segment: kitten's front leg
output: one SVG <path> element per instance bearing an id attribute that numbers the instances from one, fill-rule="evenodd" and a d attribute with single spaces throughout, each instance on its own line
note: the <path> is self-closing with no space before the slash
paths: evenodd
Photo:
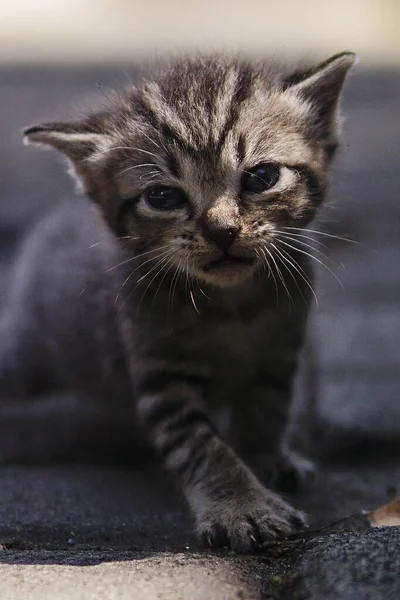
<path id="1" fill-rule="evenodd" d="M 286 437 L 291 403 L 291 386 L 285 381 L 273 381 L 264 375 L 265 381 L 259 382 L 250 392 L 243 392 L 232 406 L 230 435 L 234 448 L 256 474 L 264 481 L 271 481 L 281 490 L 287 492 L 297 491 L 312 477 L 315 471 L 315 465 L 309 460 L 289 448 Z"/>
<path id="2" fill-rule="evenodd" d="M 228 545 L 238 552 L 250 552 L 269 539 L 287 535 L 292 530 L 304 525 L 304 517 L 278 496 L 264 487 L 237 456 L 232 449 L 219 438 L 202 407 L 197 384 L 201 384 L 194 375 L 180 376 L 158 372 L 141 378 L 137 406 L 138 414 L 150 433 L 154 446 L 168 468 L 180 478 L 186 498 L 195 517 L 198 536 L 212 546 Z"/>

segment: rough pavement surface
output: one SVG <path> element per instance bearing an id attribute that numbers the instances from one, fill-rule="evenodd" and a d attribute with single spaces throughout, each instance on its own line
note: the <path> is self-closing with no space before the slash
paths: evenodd
<path id="1" fill-rule="evenodd" d="M 214 554 L 197 548 L 191 532 L 191 524 L 173 482 L 155 466 L 146 467 L 130 452 L 129 433 L 111 419 L 105 423 L 91 409 L 77 405 L 76 399 L 66 396 L 17 405 L 5 402 L 0 408 L 0 547 L 0 600 L 172 599 L 228 599 L 397 600 L 400 596 L 400 528 L 368 529 L 364 518 L 344 519 L 371 510 L 399 495 L 400 392 L 400 329 L 399 218 L 400 73 L 354 74 L 347 88 L 344 101 L 345 120 L 343 147 L 335 169 L 331 200 L 323 218 L 325 231 L 352 238 L 357 244 L 326 239 L 330 261 L 325 262 L 340 280 L 343 288 L 326 268 L 319 269 L 318 305 L 313 318 L 312 330 L 318 344 L 320 398 L 311 449 L 321 462 L 321 472 L 309 490 L 290 499 L 310 514 L 311 528 L 303 537 L 269 545 L 257 556 L 238 557 L 227 551 Z M 66 110 L 86 96 L 107 94 L 107 87 L 125 83 L 127 75 L 117 71 L 23 69 L 1 72 L 2 92 L 0 131 L 0 299 L 6 291 L 8 269 L 25 228 L 56 202 L 66 201 L 72 187 L 58 156 L 22 148 L 20 129 L 34 122 L 67 116 Z M 300 418 L 303 412 L 304 395 L 296 406 Z M 57 464 L 43 465 L 43 456 Z"/>

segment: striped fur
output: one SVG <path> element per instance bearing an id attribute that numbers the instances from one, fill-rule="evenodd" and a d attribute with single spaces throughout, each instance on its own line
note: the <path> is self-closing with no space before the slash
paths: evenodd
<path id="1" fill-rule="evenodd" d="M 118 339 L 122 341 L 130 383 L 125 393 L 135 404 L 137 417 L 166 466 L 178 477 L 195 518 L 198 535 L 213 546 L 228 544 L 237 551 L 250 551 L 304 523 L 304 516 L 262 485 L 254 470 L 274 463 L 305 471 L 310 464 L 290 455 L 283 442 L 296 370 L 311 296 L 312 277 L 302 234 L 323 200 L 331 158 L 337 142 L 337 104 L 343 82 L 355 56 L 344 52 L 310 71 L 284 78 L 261 65 L 218 57 L 183 59 L 143 79 L 137 88 L 126 90 L 103 112 L 73 124 L 47 124 L 26 130 L 28 141 L 54 146 L 68 156 L 87 194 L 94 200 L 113 235 L 120 238 L 121 266 L 114 264 L 100 276 L 105 289 L 117 294 L 118 312 L 110 311 L 118 325 Z M 265 162 L 278 166 L 279 180 L 271 189 L 254 194 L 243 189 L 244 173 Z M 178 188 L 188 201 L 172 210 L 156 211 L 146 200 L 146 189 L 160 185 Z M 214 417 L 217 408 L 230 407 L 230 427 L 223 432 Z M 90 395 L 103 394 L 81 375 L 73 381 Z M 107 357 L 107 344 L 100 341 L 96 351 Z M 97 332 L 100 325 L 94 321 L 87 326 Z M 115 250 L 117 244 L 111 239 L 106 243 Z"/>

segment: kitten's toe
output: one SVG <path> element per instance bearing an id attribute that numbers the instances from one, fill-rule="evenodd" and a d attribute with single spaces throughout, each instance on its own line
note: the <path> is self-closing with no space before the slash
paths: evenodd
<path id="1" fill-rule="evenodd" d="M 220 502 L 211 507 L 198 523 L 198 533 L 205 544 L 212 548 L 229 547 L 237 553 L 248 553 L 260 551 L 267 542 L 276 539 L 286 537 L 292 532 L 306 527 L 306 518 L 304 514 L 296 510 L 278 496 L 267 490 L 262 489 L 256 496 L 252 494 L 252 500 L 245 496 L 239 496 L 228 501 Z"/>
<path id="2" fill-rule="evenodd" d="M 274 501 L 268 511 L 263 510 L 262 512 L 258 509 L 255 515 L 251 515 L 248 519 L 252 525 L 253 532 L 256 532 L 256 538 L 260 549 L 267 541 L 286 537 L 292 533 L 298 531 L 307 527 L 307 519 L 305 514 L 295 509 L 277 496 L 274 496 Z"/>

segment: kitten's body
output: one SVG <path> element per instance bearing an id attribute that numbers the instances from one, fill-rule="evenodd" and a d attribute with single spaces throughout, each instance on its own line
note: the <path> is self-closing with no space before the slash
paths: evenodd
<path id="1" fill-rule="evenodd" d="M 304 300 L 310 291 L 303 281 L 303 299 L 293 280 L 287 282 L 291 300 L 282 285 L 270 276 L 257 277 L 256 286 L 220 289 L 203 284 L 190 294 L 186 278 L 177 281 L 172 298 L 172 272 L 159 289 L 160 278 L 144 294 L 147 281 L 134 292 L 135 283 L 121 287 L 130 272 L 129 263 L 114 268 L 127 259 L 126 252 L 116 243 L 94 207 L 79 198 L 52 211 L 35 225 L 25 241 L 10 286 L 11 292 L 0 321 L 2 336 L 2 365 L 1 394 L 11 396 L 45 392 L 57 388 L 67 388 L 103 403 L 106 409 L 111 404 L 126 419 L 132 411 L 132 386 L 117 320 L 123 313 L 132 311 L 132 318 L 136 323 L 132 352 L 137 356 L 139 347 L 145 356 L 164 361 L 166 372 L 169 364 L 180 365 L 189 373 L 204 379 L 204 403 L 211 412 L 228 407 L 237 407 L 239 420 L 230 440 L 250 434 L 247 444 L 249 452 L 266 452 L 270 441 L 272 452 L 277 444 L 266 433 L 274 397 L 281 398 L 280 379 L 285 389 L 282 418 L 285 425 L 293 374 L 297 367 L 297 348 L 301 343 L 307 310 Z M 272 389 L 267 404 L 251 401 L 263 379 L 270 377 L 278 389 Z M 254 419 L 246 426 L 243 422 L 250 405 L 255 411 Z M 271 434 L 280 436 L 275 419 Z M 289 334 L 282 340 L 282 328 L 285 323 Z M 293 347 L 293 353 L 284 352 L 284 345 Z M 240 410 L 244 398 L 247 411 Z M 145 326 L 151 320 L 151 329 Z"/>
<path id="2" fill-rule="evenodd" d="M 304 517 L 260 483 L 235 451 L 252 467 L 271 466 L 271 460 L 285 465 L 292 460 L 283 442 L 293 384 L 309 306 L 311 273 L 303 251 L 292 247 L 322 200 L 329 162 L 336 142 L 333 123 L 339 90 L 353 58 L 345 54 L 283 85 L 263 70 L 240 63 L 215 60 L 183 62 L 119 100 L 112 109 L 75 125 L 52 124 L 27 130 L 31 140 L 56 146 L 68 155 L 88 194 L 96 201 L 109 227 L 93 212 L 70 207 L 52 215 L 32 233 L 18 266 L 9 305 L 3 319 L 7 351 L 0 354 L 0 372 L 5 393 L 52 380 L 135 414 L 157 453 L 180 479 L 201 536 L 214 545 L 227 544 L 238 550 L 249 550 L 301 523 Z M 231 408 L 230 430 L 218 432 L 212 413 L 224 404 Z"/>

